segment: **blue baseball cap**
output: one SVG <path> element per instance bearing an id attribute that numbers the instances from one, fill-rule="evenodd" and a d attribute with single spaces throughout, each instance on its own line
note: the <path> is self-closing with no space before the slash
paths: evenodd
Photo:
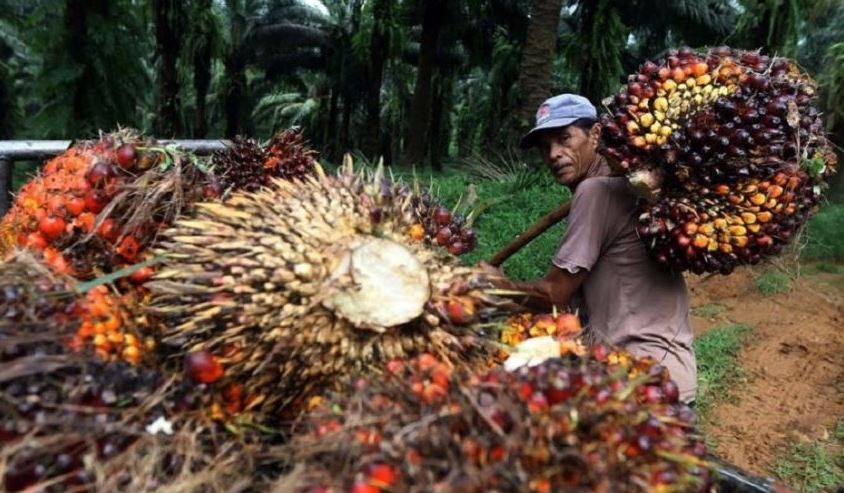
<path id="1" fill-rule="evenodd" d="M 525 149 L 535 146 L 538 134 L 543 130 L 564 127 L 581 118 L 588 118 L 597 119 L 597 113 L 596 109 L 589 100 L 582 96 L 574 94 L 561 94 L 548 99 L 542 103 L 536 113 L 536 126 L 521 138 L 519 147 Z"/>

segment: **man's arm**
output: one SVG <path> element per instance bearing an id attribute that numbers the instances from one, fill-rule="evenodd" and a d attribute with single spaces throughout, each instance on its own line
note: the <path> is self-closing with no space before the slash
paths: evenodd
<path id="1" fill-rule="evenodd" d="M 542 278 L 529 281 L 514 281 L 507 278 L 497 269 L 491 272 L 491 280 L 498 288 L 524 292 L 527 296 L 520 304 L 550 311 L 552 307 L 562 310 L 568 305 L 571 299 L 587 276 L 589 272 L 581 268 L 577 273 L 573 274 L 552 264 L 547 274 Z"/>

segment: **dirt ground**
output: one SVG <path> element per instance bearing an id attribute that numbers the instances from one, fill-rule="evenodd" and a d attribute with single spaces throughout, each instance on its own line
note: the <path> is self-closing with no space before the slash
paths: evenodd
<path id="1" fill-rule="evenodd" d="M 754 278 L 762 271 L 745 269 L 726 277 L 689 278 L 693 308 L 717 303 L 724 306 L 724 311 L 709 318 L 693 316 L 694 331 L 700 336 L 712 327 L 729 323 L 744 323 L 752 326 L 753 330 L 739 355 L 739 362 L 745 371 L 746 381 L 740 382 L 734 398 L 718 403 L 710 414 L 706 429 L 717 442 L 717 455 L 753 473 L 767 476 L 776 459 L 786 453 L 788 444 L 793 441 L 809 442 L 826 439 L 844 414 L 844 274 L 822 274 L 803 275 L 792 283 L 790 292 L 766 296 L 757 289 Z"/>

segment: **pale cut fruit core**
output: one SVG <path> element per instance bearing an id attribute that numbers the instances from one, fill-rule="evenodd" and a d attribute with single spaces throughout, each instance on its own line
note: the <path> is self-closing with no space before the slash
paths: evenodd
<path id="1" fill-rule="evenodd" d="M 337 290 L 322 301 L 323 305 L 345 318 L 358 327 L 377 330 L 406 323 L 420 316 L 431 295 L 429 276 L 424 266 L 408 248 L 391 240 L 368 236 L 355 238 L 353 247 L 342 256 L 338 266 L 330 277 L 334 279 L 346 276 L 351 279 L 353 285 Z"/>

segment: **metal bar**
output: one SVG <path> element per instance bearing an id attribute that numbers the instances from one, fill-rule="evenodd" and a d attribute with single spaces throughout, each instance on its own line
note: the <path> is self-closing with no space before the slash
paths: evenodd
<path id="1" fill-rule="evenodd" d="M 45 159 L 65 151 L 73 142 L 69 140 L 0 140 L 0 155 L 13 160 L 32 160 Z M 230 141 L 224 140 L 206 139 L 208 140 L 162 140 L 158 142 L 162 145 L 176 144 L 187 151 L 202 155 L 208 154 L 224 148 Z"/>
<path id="2" fill-rule="evenodd" d="M 5 215 L 11 206 L 12 196 L 13 161 L 0 153 L 0 216 Z"/>

